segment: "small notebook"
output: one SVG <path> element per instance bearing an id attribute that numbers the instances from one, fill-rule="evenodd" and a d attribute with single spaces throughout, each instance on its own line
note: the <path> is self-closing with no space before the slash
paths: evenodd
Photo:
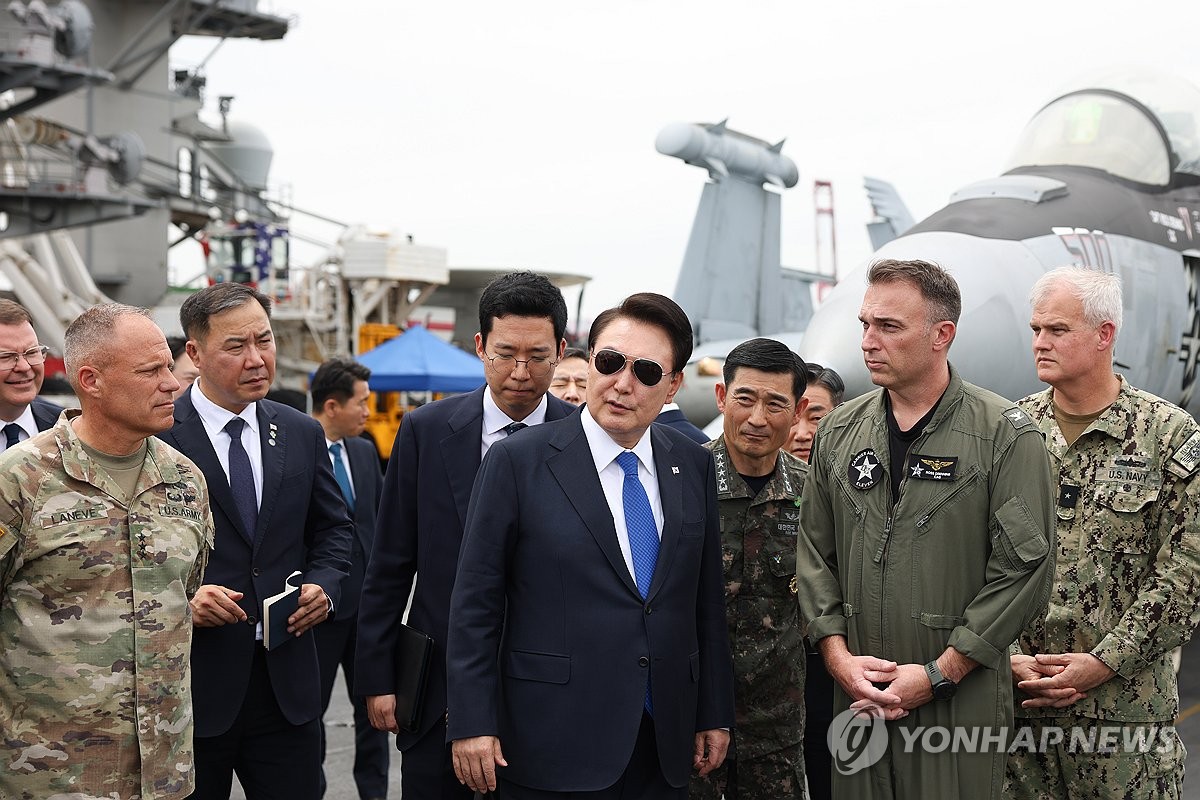
<path id="1" fill-rule="evenodd" d="M 406 732 L 417 732 L 419 724 L 433 650 L 434 640 L 427 635 L 402 623 L 395 651 L 395 692 L 396 700 L 395 717 L 399 727 Z"/>
<path id="2" fill-rule="evenodd" d="M 300 571 L 295 571 L 286 579 L 283 591 L 267 598 L 263 601 L 263 646 L 269 651 L 296 637 L 287 632 L 289 617 L 298 610 L 300 597 Z"/>

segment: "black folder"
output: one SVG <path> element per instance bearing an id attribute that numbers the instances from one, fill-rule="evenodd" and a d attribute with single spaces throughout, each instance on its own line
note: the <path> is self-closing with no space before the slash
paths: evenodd
<path id="1" fill-rule="evenodd" d="M 395 718 L 400 729 L 407 732 L 417 732 L 423 705 L 430 665 L 432 660 L 434 640 L 427 635 L 405 624 L 401 624 L 395 652 L 395 691 L 396 701 Z"/>

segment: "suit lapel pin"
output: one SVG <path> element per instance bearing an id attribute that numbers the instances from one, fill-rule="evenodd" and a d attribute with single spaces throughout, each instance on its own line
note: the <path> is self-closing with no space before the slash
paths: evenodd
<path id="1" fill-rule="evenodd" d="M 276 444 L 277 426 L 273 423 L 269 423 L 269 445 L 273 447 L 277 445 Z"/>
<path id="2" fill-rule="evenodd" d="M 679 475 L 680 471 L 678 466 L 672 466 L 671 469 L 673 474 Z"/>

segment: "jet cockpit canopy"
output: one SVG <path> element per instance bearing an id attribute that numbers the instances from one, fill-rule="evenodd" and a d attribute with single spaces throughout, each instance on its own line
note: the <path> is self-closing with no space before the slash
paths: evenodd
<path id="1" fill-rule="evenodd" d="M 1173 172 L 1200 177 L 1200 90 L 1184 79 L 1141 71 L 1124 70 L 1097 77 L 1088 88 L 1063 95 L 1040 110 L 1024 130 L 1006 167 L 1005 172 L 1021 167 L 1061 165 L 1089 167 L 1102 170 L 1117 177 L 1145 185 L 1166 187 L 1171 184 Z"/>

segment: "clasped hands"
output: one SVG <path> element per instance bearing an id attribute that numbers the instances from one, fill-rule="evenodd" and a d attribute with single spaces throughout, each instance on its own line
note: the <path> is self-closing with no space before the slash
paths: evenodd
<path id="1" fill-rule="evenodd" d="M 1064 653 L 1060 654 L 1039 654 L 1035 656 L 1016 654 L 1009 656 L 1013 681 L 1018 689 L 1030 696 L 1020 704 L 1025 708 L 1050 707 L 1061 708 L 1071 705 L 1086 697 L 1088 691 L 1113 677 L 1117 674 L 1097 657 L 1089 653 Z"/>
<path id="2" fill-rule="evenodd" d="M 243 593 L 220 585 L 207 584 L 200 586 L 190 603 L 194 627 L 215 627 L 247 621 L 247 613 L 236 603 L 244 597 Z M 301 586 L 298 610 L 288 618 L 288 632 L 298 636 L 328 618 L 329 601 L 322 587 L 316 584 L 306 583 Z"/>

